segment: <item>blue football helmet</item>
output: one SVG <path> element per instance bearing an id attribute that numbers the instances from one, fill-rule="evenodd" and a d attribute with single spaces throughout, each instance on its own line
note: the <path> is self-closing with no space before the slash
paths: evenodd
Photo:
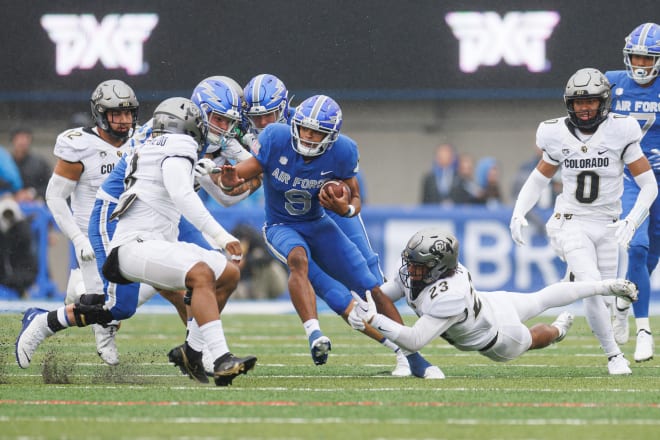
<path id="1" fill-rule="evenodd" d="M 302 102 L 296 109 L 291 121 L 291 125 L 292 141 L 294 150 L 300 154 L 307 157 L 314 157 L 323 154 L 337 140 L 343 121 L 342 112 L 338 104 L 330 97 L 323 95 L 315 95 Z M 325 137 L 319 142 L 302 141 L 300 138 L 300 127 L 308 128 L 325 134 Z"/>
<path id="2" fill-rule="evenodd" d="M 234 86 L 219 76 L 214 76 L 205 79 L 199 83 L 193 92 L 191 99 L 207 116 L 209 122 L 208 143 L 215 145 L 221 145 L 226 144 L 226 139 L 236 136 L 235 128 L 241 123 L 242 113 L 241 115 L 242 103 L 240 95 Z M 224 129 L 210 122 L 211 120 L 211 114 L 216 114 L 227 118 L 230 122 L 228 128 Z"/>
<path id="3" fill-rule="evenodd" d="M 660 25 L 653 23 L 645 23 L 635 28 L 625 40 L 625 45 L 623 49 L 624 58 L 624 62 L 628 76 L 636 82 L 641 85 L 647 84 L 655 79 L 660 71 Z M 654 61 L 650 71 L 648 67 L 632 65 L 631 55 L 636 55 L 652 57 Z"/>
<path id="4" fill-rule="evenodd" d="M 251 130 L 258 135 L 263 128 L 257 127 L 252 118 L 256 116 L 261 116 L 276 113 L 275 122 L 287 123 L 289 103 L 288 92 L 287 88 L 281 80 L 275 76 L 270 74 L 259 74 L 251 79 L 244 89 L 245 107 L 245 111 Z"/>

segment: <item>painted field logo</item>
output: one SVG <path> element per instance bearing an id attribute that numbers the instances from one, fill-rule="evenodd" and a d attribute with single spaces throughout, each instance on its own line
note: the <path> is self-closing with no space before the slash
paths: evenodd
<path id="1" fill-rule="evenodd" d="M 99 23 L 93 14 L 47 14 L 42 16 L 41 25 L 47 31 L 50 38 L 56 45 L 56 72 L 63 76 L 69 75 L 74 69 L 91 69 L 100 61 L 105 68 L 110 69 L 124 68 L 129 75 L 145 74 L 148 70 L 148 66 L 143 60 L 143 44 L 150 36 L 159 19 L 157 14 L 114 14 L 106 15 Z"/>
<path id="2" fill-rule="evenodd" d="M 552 11 L 508 12 L 502 18 L 497 12 L 450 12 L 445 17 L 445 21 L 451 28 L 455 37 L 459 40 L 459 64 L 461 71 L 468 73 L 475 72 L 480 65 L 489 66 L 495 66 L 503 60 L 507 65 L 514 66 L 525 65 L 530 72 L 542 72 L 550 69 L 550 63 L 546 58 L 546 41 L 551 35 L 560 18 L 559 13 Z"/>

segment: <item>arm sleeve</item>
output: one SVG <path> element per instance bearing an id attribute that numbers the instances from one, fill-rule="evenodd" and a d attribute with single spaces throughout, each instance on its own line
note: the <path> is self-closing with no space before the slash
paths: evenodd
<path id="1" fill-rule="evenodd" d="M 203 189 L 212 197 L 222 205 L 225 207 L 231 206 L 247 198 L 250 194 L 250 190 L 247 190 L 239 195 L 233 196 L 225 194 L 213 181 L 210 176 L 206 175 L 199 178 L 198 181 Z"/>
<path id="2" fill-rule="evenodd" d="M 72 241 L 75 241 L 75 238 L 83 234 L 75 220 L 67 202 L 67 198 L 72 194 L 78 182 L 64 177 L 57 174 L 53 174 L 50 179 L 46 191 L 46 203 L 53 216 L 55 222 L 64 235 Z"/>
<path id="3" fill-rule="evenodd" d="M 658 193 L 658 185 L 652 168 L 634 177 L 635 181 L 640 188 L 636 201 L 627 218 L 632 221 L 637 229 L 648 215 L 650 207 L 656 198 Z"/>
<path id="4" fill-rule="evenodd" d="M 191 182 L 192 166 L 191 162 L 186 158 L 173 156 L 167 158 L 163 161 L 162 168 L 164 184 L 167 191 L 180 212 L 185 213 L 185 217 L 200 231 L 212 237 L 218 236 L 223 233 L 227 233 L 222 226 L 218 224 L 205 207 L 202 201 L 195 193 Z"/>
<path id="5" fill-rule="evenodd" d="M 370 325 L 377 329 L 386 337 L 394 342 L 401 347 L 412 352 L 418 351 L 444 332 L 462 318 L 462 315 L 446 318 L 437 318 L 426 315 L 419 318 L 412 327 L 401 325 L 382 315 L 377 314 L 372 321 Z"/>
<path id="6" fill-rule="evenodd" d="M 535 168 L 530 174 L 521 189 L 515 204 L 512 217 L 524 217 L 534 206 L 537 202 L 542 192 L 549 183 L 551 179 L 546 177 Z"/>
<path id="7" fill-rule="evenodd" d="M 395 302 L 404 296 L 404 292 L 403 287 L 398 276 L 393 279 L 386 282 L 381 286 L 381 291 L 388 297 L 389 297 L 392 302 Z"/>

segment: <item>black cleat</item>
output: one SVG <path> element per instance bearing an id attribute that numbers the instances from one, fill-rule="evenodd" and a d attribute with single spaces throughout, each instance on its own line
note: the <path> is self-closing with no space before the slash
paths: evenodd
<path id="1" fill-rule="evenodd" d="M 248 356 L 241 358 L 235 356 L 229 352 L 215 360 L 214 365 L 214 378 L 216 386 L 227 386 L 231 385 L 234 378 L 241 374 L 247 374 L 247 372 L 254 368 L 257 360 L 256 356 Z"/>
<path id="2" fill-rule="evenodd" d="M 183 344 L 172 349 L 168 354 L 169 361 L 179 368 L 183 374 L 200 383 L 208 383 L 209 381 L 203 366 L 202 357 L 202 353 L 191 349 L 185 341 Z"/>

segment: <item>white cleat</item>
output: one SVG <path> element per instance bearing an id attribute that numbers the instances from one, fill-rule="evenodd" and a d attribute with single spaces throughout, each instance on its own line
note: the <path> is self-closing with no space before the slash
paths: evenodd
<path id="1" fill-rule="evenodd" d="M 638 290 L 636 284 L 628 280 L 624 279 L 611 279 L 609 280 L 603 280 L 608 289 L 607 295 L 611 295 L 626 300 L 630 303 L 637 301 L 638 294 Z"/>
<path id="2" fill-rule="evenodd" d="M 445 376 L 443 372 L 436 366 L 430 366 L 426 368 L 424 375 L 424 379 L 445 379 Z"/>
<path id="3" fill-rule="evenodd" d="M 572 325 L 574 320 L 574 316 L 566 311 L 561 313 L 551 325 L 559 330 L 559 336 L 552 342 L 559 342 L 563 340 L 567 334 L 568 331 Z"/>
<path id="4" fill-rule="evenodd" d="M 408 361 L 404 354 L 399 349 L 396 353 L 396 357 L 397 361 L 395 369 L 391 373 L 392 376 L 399 377 L 408 377 L 412 375 Z"/>
<path id="5" fill-rule="evenodd" d="M 608 359 L 608 370 L 610 375 L 629 375 L 633 373 L 629 367 L 629 361 L 624 357 L 623 353 L 621 353 Z"/>
<path id="6" fill-rule="evenodd" d="M 19 367 L 24 369 L 29 367 L 33 355 L 41 343 L 48 337 L 54 334 L 48 327 L 47 322 L 47 310 L 36 308 L 28 308 L 25 312 L 22 321 L 22 328 L 17 338 L 15 345 L 15 355 Z"/>
<path id="7" fill-rule="evenodd" d="M 95 336 L 97 352 L 103 361 L 108 365 L 115 366 L 119 364 L 119 356 L 116 344 L 116 334 L 120 326 L 119 321 L 113 321 L 105 326 L 98 324 L 92 324 L 91 326 Z"/>
<path id="8" fill-rule="evenodd" d="M 621 298 L 616 298 L 612 305 L 613 315 L 613 322 L 612 322 L 615 341 L 619 344 L 624 344 L 628 342 L 629 338 L 629 324 L 628 315 L 630 307 L 630 303 L 628 300 Z"/>
<path id="9" fill-rule="evenodd" d="M 643 329 L 638 331 L 636 341 L 636 347 L 634 355 L 634 360 L 637 362 L 642 362 L 647 361 L 652 359 L 654 354 L 654 344 L 652 334 L 646 330 Z"/>

